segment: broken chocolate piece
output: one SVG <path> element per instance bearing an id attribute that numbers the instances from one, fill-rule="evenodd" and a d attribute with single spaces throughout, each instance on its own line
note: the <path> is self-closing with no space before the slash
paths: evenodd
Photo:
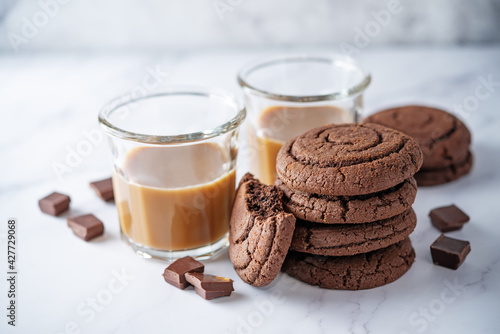
<path id="1" fill-rule="evenodd" d="M 432 224 L 442 232 L 447 232 L 461 229 L 464 223 L 468 222 L 470 219 L 468 215 L 467 215 L 457 207 L 454 205 L 449 205 L 451 206 L 442 207 L 431 210 L 429 214 Z"/>
<path id="2" fill-rule="evenodd" d="M 64 212 L 64 211 L 68 210 L 70 202 L 70 197 L 66 195 L 57 192 L 53 192 L 53 193 L 39 200 L 39 206 L 42 212 L 50 215 L 57 216 Z"/>
<path id="3" fill-rule="evenodd" d="M 184 289 L 190 284 L 186 281 L 185 274 L 189 272 L 195 272 L 202 273 L 204 270 L 204 264 L 188 256 L 177 260 L 170 264 L 164 271 L 163 276 L 166 282 L 177 287 L 181 289 Z"/>
<path id="4" fill-rule="evenodd" d="M 203 289 L 209 291 L 233 291 L 233 280 L 223 277 L 212 275 L 200 273 L 192 272 L 194 273 L 186 273 L 185 277 L 188 282 L 196 288 Z"/>
<path id="5" fill-rule="evenodd" d="M 73 230 L 74 234 L 86 241 L 88 241 L 94 238 L 103 234 L 104 230 L 104 226 L 102 222 L 92 214 L 85 214 L 87 215 L 76 216 L 67 218 L 67 222 L 69 227 Z"/>
<path id="6" fill-rule="evenodd" d="M 224 296 L 230 296 L 232 292 L 232 290 L 218 291 L 206 291 L 206 290 L 195 287 L 195 291 L 198 295 L 207 300 L 212 300 L 212 299 Z"/>
<path id="7" fill-rule="evenodd" d="M 92 182 L 90 183 L 90 187 L 95 190 L 96 194 L 102 199 L 105 201 L 110 201 L 114 199 L 113 186 L 111 177 L 103 180 Z"/>
<path id="8" fill-rule="evenodd" d="M 174 281 L 164 277 L 165 281 L 171 285 L 172 285 L 178 288 L 179 289 L 183 290 L 189 286 L 191 285 L 187 282 L 182 283 L 180 284 Z"/>
<path id="9" fill-rule="evenodd" d="M 467 255 L 471 250 L 470 244 L 468 241 L 464 241 L 448 237 L 442 234 L 430 247 L 431 251 L 432 258 L 434 263 L 441 266 L 456 270 L 464 261 Z"/>

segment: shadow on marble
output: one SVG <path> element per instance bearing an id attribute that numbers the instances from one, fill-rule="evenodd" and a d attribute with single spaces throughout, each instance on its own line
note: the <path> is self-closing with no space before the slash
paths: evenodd
<path id="1" fill-rule="evenodd" d="M 232 303 L 244 300 L 248 298 L 246 295 L 233 291 L 231 295 L 227 297 L 222 297 L 213 299 L 207 302 L 218 304 L 231 303 Z"/>

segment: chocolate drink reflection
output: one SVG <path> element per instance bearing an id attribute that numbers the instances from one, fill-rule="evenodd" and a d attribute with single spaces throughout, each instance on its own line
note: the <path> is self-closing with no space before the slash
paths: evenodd
<path id="1" fill-rule="evenodd" d="M 235 192 L 235 172 L 234 168 L 228 172 L 225 168 L 231 159 L 215 144 L 206 143 L 196 145 L 172 147 L 139 147 L 130 151 L 123 166 L 125 175 L 130 176 L 128 181 L 121 174 L 114 172 L 113 183 L 115 191 L 115 200 L 118 210 L 121 229 L 124 234 L 135 242 L 151 248 L 174 251 L 200 247 L 216 242 L 228 232 L 231 207 Z M 192 160 L 191 164 L 185 163 Z"/>
<path id="2" fill-rule="evenodd" d="M 319 126 L 334 123 L 352 123 L 354 120 L 347 110 L 332 106 L 297 107 L 275 106 L 263 111 L 260 115 L 256 127 L 252 127 L 248 129 L 248 138 L 250 145 L 254 145 L 257 152 L 257 156 L 251 158 L 251 167 L 252 171 L 256 172 L 263 183 L 269 184 L 273 184 L 276 178 L 276 159 L 278 152 L 286 141 L 306 131 Z"/>

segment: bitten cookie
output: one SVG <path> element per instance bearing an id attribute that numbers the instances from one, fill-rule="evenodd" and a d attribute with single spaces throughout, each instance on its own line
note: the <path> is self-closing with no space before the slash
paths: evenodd
<path id="1" fill-rule="evenodd" d="M 418 170 L 422 163 L 422 154 L 418 145 L 412 138 L 398 131 L 376 124 L 342 124 L 340 125 L 329 125 L 313 129 L 287 142 L 278 153 L 277 162 L 277 173 L 280 179 L 290 188 L 304 192 L 334 196 L 347 196 L 360 195 L 378 192 L 396 185 L 413 176 Z"/>
<path id="2" fill-rule="evenodd" d="M 363 123 L 377 123 L 403 132 L 415 139 L 418 142 L 423 153 L 423 161 L 422 170 L 433 169 L 439 169 L 462 164 L 466 161 L 469 154 L 469 147 L 471 140 L 471 136 L 469 131 L 465 125 L 457 118 L 451 114 L 439 109 L 422 106 L 404 106 L 389 109 L 378 112 L 364 119 Z"/>
<path id="3" fill-rule="evenodd" d="M 258 181 L 250 174 L 246 174 L 240 182 L 237 192 L 230 222 L 230 236 L 229 255 L 236 271 L 242 280 L 249 284 L 260 287 L 271 283 L 279 272 L 290 245 L 295 225 L 295 218 L 292 214 L 284 212 L 281 200 L 283 194 L 277 187 L 264 185 Z"/>
<path id="4" fill-rule="evenodd" d="M 333 224 L 357 224 L 371 222 L 388 218 L 399 214 L 410 208 L 415 199 L 417 191 L 417 185 L 414 177 L 410 178 L 395 186 L 380 192 L 371 194 L 354 196 L 330 196 L 307 193 L 295 190 L 290 188 L 280 180 L 276 180 L 276 184 L 284 193 L 283 203 L 286 211 L 293 213 L 297 218 L 308 221 L 320 223 Z"/>
<path id="5" fill-rule="evenodd" d="M 415 254 L 409 238 L 389 247 L 368 253 L 359 254 L 354 256 L 340 257 L 310 255 L 302 253 L 294 252 L 289 253 L 283 266 L 283 271 L 293 277 L 306 283 L 324 288 L 332 289 L 355 290 L 374 288 L 394 281 L 406 273 L 414 262 Z"/>
<path id="6" fill-rule="evenodd" d="M 400 214 L 390 218 L 366 224 L 332 225 L 313 223 L 301 221 L 297 221 L 294 234 L 290 248 L 292 250 L 312 254 L 334 256 L 347 256 L 370 252 L 379 249 L 387 247 L 400 241 L 407 238 L 413 231 L 416 225 L 417 218 L 412 208 Z"/>

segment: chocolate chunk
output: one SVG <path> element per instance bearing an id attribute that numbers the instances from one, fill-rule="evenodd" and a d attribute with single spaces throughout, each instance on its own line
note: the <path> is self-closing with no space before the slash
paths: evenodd
<path id="1" fill-rule="evenodd" d="M 463 262 L 468 254 L 471 250 L 470 244 L 469 242 L 447 237 L 442 234 L 430 247 L 431 251 L 432 258 L 434 263 L 441 266 L 456 270 Z"/>
<path id="2" fill-rule="evenodd" d="M 190 284 L 186 281 L 185 274 L 189 272 L 194 272 L 203 273 L 204 269 L 204 264 L 188 256 L 175 261 L 166 268 L 163 274 L 165 281 L 170 284 L 175 286 L 180 289 L 184 289 Z"/>
<path id="3" fill-rule="evenodd" d="M 104 226 L 102 222 L 92 214 L 85 214 L 87 215 L 76 216 L 67 218 L 68 225 L 73 231 L 76 235 L 86 241 L 88 241 L 94 238 L 103 234 L 104 230 Z"/>
<path id="4" fill-rule="evenodd" d="M 185 282 L 180 284 L 173 280 L 168 279 L 170 278 L 165 278 L 164 276 L 165 281 L 171 285 L 172 285 L 178 288 L 178 289 L 182 289 L 182 290 L 186 288 L 191 285 L 187 282 Z"/>
<path id="5" fill-rule="evenodd" d="M 206 290 L 195 287 L 195 291 L 198 295 L 207 300 L 209 300 L 220 297 L 225 296 L 230 296 L 232 291 L 233 290 L 219 291 L 206 291 Z"/>
<path id="6" fill-rule="evenodd" d="M 442 207 L 431 210 L 429 214 L 432 224 L 442 232 L 447 232 L 461 229 L 464 223 L 468 222 L 470 219 L 468 215 L 467 215 L 457 207 L 454 205 L 449 205 L 451 206 Z"/>
<path id="7" fill-rule="evenodd" d="M 93 188 L 98 196 L 105 201 L 110 201 L 114 199 L 113 186 L 111 177 L 106 179 L 102 180 L 93 182 L 90 183 L 90 187 Z"/>
<path id="8" fill-rule="evenodd" d="M 192 272 L 194 273 L 186 273 L 185 277 L 188 282 L 196 288 L 201 289 L 208 291 L 220 291 L 218 292 L 227 291 L 233 291 L 233 280 L 223 277 L 212 275 L 200 273 Z"/>
<path id="9" fill-rule="evenodd" d="M 70 197 L 66 195 L 57 192 L 53 192 L 53 193 L 39 200 L 39 206 L 42 212 L 50 215 L 57 216 L 66 211 L 69 207 L 70 201 Z"/>

